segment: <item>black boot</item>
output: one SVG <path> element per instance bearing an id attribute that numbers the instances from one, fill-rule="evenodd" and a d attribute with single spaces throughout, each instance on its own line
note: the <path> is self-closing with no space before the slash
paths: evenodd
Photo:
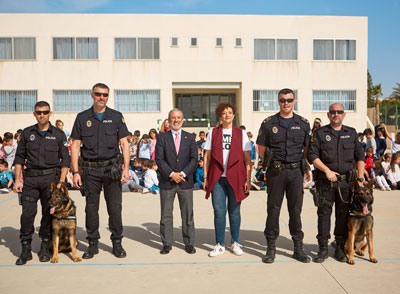
<path id="1" fill-rule="evenodd" d="M 276 251 L 275 240 L 271 239 L 267 239 L 267 251 L 265 255 L 262 260 L 265 263 L 274 263 L 275 255 L 276 255 Z"/>
<path id="2" fill-rule="evenodd" d="M 294 244 L 294 249 L 293 258 L 294 258 L 299 261 L 304 263 L 308 263 L 311 261 L 310 257 L 305 254 L 303 247 L 303 241 L 301 240 L 293 240 Z"/>
<path id="3" fill-rule="evenodd" d="M 89 246 L 87 250 L 83 255 L 82 258 L 85 259 L 89 259 L 93 258 L 93 256 L 99 253 L 98 248 L 98 240 L 96 239 L 89 239 Z"/>
<path id="4" fill-rule="evenodd" d="M 319 263 L 321 263 L 325 261 L 328 257 L 328 240 L 324 240 L 320 239 L 322 240 L 318 240 L 319 246 L 319 250 L 318 255 L 314 260 L 314 262 Z"/>
<path id="5" fill-rule="evenodd" d="M 26 264 L 27 261 L 32 260 L 31 245 L 31 240 L 26 240 L 21 242 L 22 247 L 22 251 L 20 257 L 17 259 L 16 264 L 17 265 L 22 265 Z"/>
<path id="6" fill-rule="evenodd" d="M 114 239 L 116 240 L 112 240 L 113 248 L 113 253 L 116 257 L 121 258 L 123 258 L 127 256 L 126 252 L 123 248 L 121 243 L 121 239 Z"/>
<path id="7" fill-rule="evenodd" d="M 341 262 L 347 262 L 347 258 L 344 252 L 345 239 L 336 239 L 336 244 L 335 251 L 334 255 L 335 259 Z"/>
<path id="8" fill-rule="evenodd" d="M 50 243 L 50 239 L 46 238 L 43 238 L 42 240 L 40 249 L 39 254 L 39 258 L 40 262 L 47 262 L 50 260 L 51 256 L 49 249 Z"/>

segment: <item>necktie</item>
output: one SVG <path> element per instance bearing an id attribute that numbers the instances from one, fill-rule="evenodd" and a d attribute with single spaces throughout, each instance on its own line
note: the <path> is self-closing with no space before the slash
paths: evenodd
<path id="1" fill-rule="evenodd" d="M 175 146 L 177 155 L 179 154 L 180 144 L 179 132 L 176 132 L 175 135 Z"/>

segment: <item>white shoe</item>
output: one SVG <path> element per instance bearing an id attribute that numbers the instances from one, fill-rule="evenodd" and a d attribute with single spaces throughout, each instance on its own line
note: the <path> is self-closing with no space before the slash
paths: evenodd
<path id="1" fill-rule="evenodd" d="M 391 188 L 390 187 L 386 187 L 387 192 L 388 191 L 391 191 Z"/>
<path id="2" fill-rule="evenodd" d="M 142 195 L 143 194 L 149 193 L 149 190 L 146 188 L 145 187 L 142 191 Z"/>
<path id="3" fill-rule="evenodd" d="M 2 188 L 1 190 L 0 188 L 0 193 L 8 193 L 12 190 L 11 189 L 7 188 Z"/>
<path id="4" fill-rule="evenodd" d="M 386 190 L 385 187 L 381 187 L 380 189 L 381 191 L 385 191 Z"/>
<path id="5" fill-rule="evenodd" d="M 213 250 L 209 252 L 208 256 L 211 257 L 215 257 L 220 255 L 224 253 L 225 251 L 225 246 L 222 246 L 218 243 L 214 248 Z"/>
<path id="6" fill-rule="evenodd" d="M 240 243 L 234 242 L 231 247 L 231 249 L 232 253 L 238 256 L 241 256 L 243 254 L 243 250 L 241 249 L 242 245 L 238 244 Z"/>

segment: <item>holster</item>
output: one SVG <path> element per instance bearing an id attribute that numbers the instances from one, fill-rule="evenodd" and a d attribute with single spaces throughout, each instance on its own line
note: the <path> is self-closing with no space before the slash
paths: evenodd
<path id="1" fill-rule="evenodd" d="M 314 205 L 317 207 L 321 207 L 325 205 L 329 207 L 331 207 L 333 206 L 333 202 L 327 200 L 323 197 L 322 196 L 322 191 L 321 182 L 316 182 L 316 183 L 311 189 L 310 187 L 310 191 L 313 196 Z M 330 185 L 324 188 L 330 190 L 331 189 Z"/>
<path id="2" fill-rule="evenodd" d="M 349 170 L 346 174 L 346 180 L 348 184 L 349 182 L 349 184 L 354 182 L 357 178 L 357 173 L 355 169 L 353 169 Z"/>
<path id="3" fill-rule="evenodd" d="M 122 154 L 118 154 L 116 157 L 116 160 L 113 160 L 113 164 L 112 164 L 110 169 L 109 174 L 110 179 L 115 180 L 120 180 L 122 176 L 122 170 L 123 158 Z"/>

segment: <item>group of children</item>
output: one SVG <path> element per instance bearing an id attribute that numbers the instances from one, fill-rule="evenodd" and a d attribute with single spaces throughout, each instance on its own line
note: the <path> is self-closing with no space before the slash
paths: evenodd
<path id="1" fill-rule="evenodd" d="M 3 138 L 0 137 L 0 193 L 8 193 L 11 191 L 14 181 L 15 176 L 12 168 L 15 157 L 17 147 L 22 130 L 18 130 L 15 135 L 9 132 L 4 133 Z"/>

